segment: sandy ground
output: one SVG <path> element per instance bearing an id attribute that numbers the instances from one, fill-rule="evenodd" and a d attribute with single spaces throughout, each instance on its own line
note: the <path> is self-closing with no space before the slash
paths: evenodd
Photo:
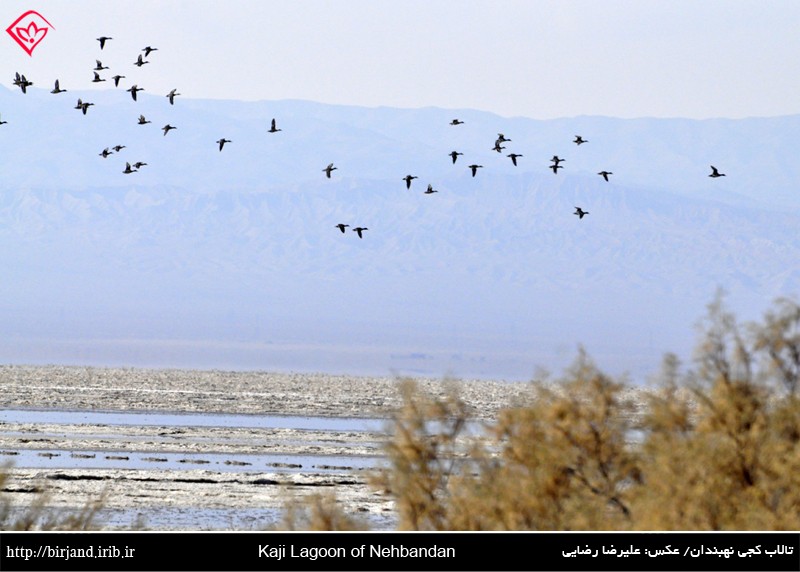
<path id="1" fill-rule="evenodd" d="M 0 463 L 12 461 L 19 451 L 46 456 L 102 455 L 123 458 L 132 454 L 147 455 L 153 467 L 130 469 L 34 468 L 14 467 L 5 492 L 15 505 L 26 505 L 36 491 L 47 490 L 49 506 L 64 510 L 80 509 L 88 500 L 102 497 L 109 513 L 121 513 L 106 528 L 123 528 L 134 524 L 134 517 L 140 517 L 139 525 L 155 529 L 212 529 L 265 528 L 276 525 L 287 500 L 332 491 L 347 513 L 368 518 L 374 527 L 391 526 L 395 513 L 392 500 L 369 484 L 370 469 L 356 467 L 355 460 L 380 458 L 386 431 L 312 431 L 282 428 L 117 426 L 111 425 L 7 422 L 0 424 Z M 389 418 L 400 402 L 397 379 L 304 374 L 65 367 L 0 366 L 0 409 L 176 412 L 329 417 L 334 418 Z M 338 463 L 322 472 L 313 462 L 288 472 L 284 467 L 254 463 L 240 472 L 232 472 L 196 456 L 187 469 L 160 469 L 161 454 L 236 455 L 278 455 L 336 455 Z M 477 419 L 490 420 L 499 409 L 513 404 L 531 392 L 528 384 L 482 381 L 457 381 L 471 414 Z M 419 378 L 418 383 L 427 392 L 444 395 L 448 381 Z M 272 509 L 272 519 L 264 518 L 264 510 Z"/>

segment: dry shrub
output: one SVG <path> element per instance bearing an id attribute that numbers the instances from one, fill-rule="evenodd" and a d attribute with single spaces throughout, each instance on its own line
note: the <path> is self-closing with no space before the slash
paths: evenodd
<path id="1" fill-rule="evenodd" d="M 357 531 L 369 529 L 367 525 L 360 520 L 352 517 L 342 510 L 333 494 L 320 495 L 316 494 L 307 496 L 302 499 L 292 498 L 285 502 L 282 523 L 277 529 L 281 530 L 296 531 Z"/>
<path id="2" fill-rule="evenodd" d="M 94 530 L 100 528 L 97 521 L 98 513 L 104 507 L 105 497 L 89 500 L 84 505 L 77 513 L 56 510 L 48 506 L 49 497 L 46 490 L 40 487 L 29 493 L 33 495 L 30 502 L 24 507 L 15 507 L 7 495 L 11 478 L 11 465 L 0 467 L 0 530 L 20 530 L 24 531 L 39 530 L 47 531 L 52 530 L 79 531 Z"/>
<path id="3" fill-rule="evenodd" d="M 531 403 L 502 411 L 480 446 L 472 447 L 466 460 L 460 447 L 468 420 L 466 407 L 455 392 L 443 397 L 423 395 L 411 380 L 401 382 L 403 404 L 394 421 L 394 430 L 386 449 L 391 466 L 376 482 L 395 499 L 402 529 L 425 530 L 800 530 L 800 399 L 797 395 L 800 367 L 800 305 L 781 299 L 761 324 L 751 324 L 744 332 L 724 307 L 722 293 L 709 306 L 708 316 L 702 321 L 693 369 L 683 374 L 677 357 L 666 355 L 658 386 L 650 390 L 643 414 L 637 416 L 626 381 L 612 379 L 598 370 L 583 350 L 556 386 L 534 383 Z"/>

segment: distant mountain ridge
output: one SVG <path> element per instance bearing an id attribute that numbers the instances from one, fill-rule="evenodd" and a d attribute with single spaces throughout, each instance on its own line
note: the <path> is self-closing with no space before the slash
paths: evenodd
<path id="1" fill-rule="evenodd" d="M 609 370 L 631 370 L 639 377 L 652 370 L 662 351 L 686 351 L 692 340 L 691 326 L 719 285 L 729 290 L 733 307 L 745 317 L 756 317 L 776 295 L 796 295 L 800 289 L 800 195 L 797 191 L 800 159 L 791 151 L 800 116 L 725 120 L 575 118 L 545 121 L 502 117 L 472 110 L 360 108 L 299 101 L 247 102 L 177 99 L 172 107 L 162 95 L 140 92 L 135 103 L 123 89 L 53 95 L 31 87 L 27 95 L 0 87 L 0 187 L 0 262 L 6 270 L 0 281 L 0 359 L 194 366 L 388 371 L 525 378 L 539 365 L 558 367 L 581 341 Z M 547 168 L 554 153 L 567 160 L 557 176 Z M 78 97 L 96 103 L 85 116 L 73 108 Z M 491 150 L 499 132 L 511 140 L 501 154 Z M 147 162 L 137 173 L 123 174 L 125 162 Z M 97 154 L 119 144 L 127 147 L 105 159 Z M 572 214 L 577 205 L 590 212 L 582 221 Z M 337 167 L 329 181 L 322 171 L 332 161 Z M 484 166 L 473 178 L 466 166 L 474 162 Z M 727 176 L 709 179 L 711 163 Z M 447 154 L 454 149 L 464 153 L 454 165 Z M 215 142 L 223 136 L 232 141 L 220 152 Z M 578 133 L 590 142 L 579 147 L 571 141 Z M 596 174 L 603 169 L 614 172 L 608 183 Z M 267 134 L 273 116 L 282 132 Z M 522 153 L 516 168 L 505 155 Z M 417 174 L 409 191 L 401 178 Z M 178 127 L 165 136 L 160 128 L 167 123 Z M 369 227 L 360 240 L 351 228 Z M 351 225 L 343 235 L 335 226 L 340 222 Z M 429 182 L 439 193 L 422 194 Z M 153 123 L 136 125 L 140 113 Z M 448 125 L 457 116 L 464 125 Z"/>

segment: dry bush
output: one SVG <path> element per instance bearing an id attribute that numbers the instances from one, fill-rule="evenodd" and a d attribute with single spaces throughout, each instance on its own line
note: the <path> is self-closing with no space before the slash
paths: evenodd
<path id="1" fill-rule="evenodd" d="M 700 329 L 693 370 L 683 373 L 676 356 L 666 355 L 658 386 L 650 392 L 644 413 L 637 418 L 626 382 L 602 374 L 581 349 L 573 366 L 554 387 L 535 382 L 530 403 L 501 412 L 481 447 L 473 447 L 465 460 L 456 444 L 463 439 L 468 419 L 465 406 L 454 392 L 444 398 L 424 395 L 408 379 L 400 384 L 404 402 L 394 421 L 394 430 L 386 449 L 391 468 L 376 481 L 395 499 L 402 529 L 427 530 L 800 530 L 800 399 L 797 394 L 800 371 L 800 305 L 781 299 L 761 324 L 751 324 L 743 331 L 725 308 L 721 293 L 711 304 Z"/>
<path id="2" fill-rule="evenodd" d="M 352 517 L 342 510 L 333 494 L 324 495 L 314 494 L 301 499 L 291 498 L 285 502 L 282 523 L 274 530 L 301 531 L 356 531 L 367 530 L 368 526 L 360 520 Z"/>
<path id="3" fill-rule="evenodd" d="M 778 314 L 768 312 L 763 324 L 751 324 L 744 334 L 732 314 L 725 310 L 721 293 L 709 306 L 709 313 L 701 325 L 701 338 L 696 350 L 695 369 L 680 377 L 675 357 L 668 360 L 664 395 L 651 401 L 646 423 L 647 437 L 643 446 L 643 488 L 637 492 L 637 503 L 643 508 L 637 515 L 637 527 L 643 529 L 719 530 L 800 530 L 800 490 L 796 476 L 800 467 L 800 404 L 796 392 L 799 371 L 800 338 L 797 334 L 800 306 L 787 300 L 778 301 Z M 676 390 L 679 383 L 689 391 L 681 393 Z"/>
<path id="4" fill-rule="evenodd" d="M 77 513 L 56 510 L 48 506 L 49 497 L 46 490 L 41 488 L 31 491 L 32 497 L 30 502 L 24 507 L 15 507 L 7 495 L 11 474 L 11 467 L 7 465 L 0 468 L 0 530 L 15 530 L 20 531 L 42 530 L 83 531 L 100 529 L 97 517 L 105 502 L 104 497 L 88 501 Z"/>

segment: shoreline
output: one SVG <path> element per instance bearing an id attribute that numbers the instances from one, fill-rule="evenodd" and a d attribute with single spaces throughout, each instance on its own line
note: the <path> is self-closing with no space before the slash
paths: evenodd
<path id="1" fill-rule="evenodd" d="M 341 508 L 350 516 L 366 518 L 375 526 L 389 528 L 396 518 L 392 499 L 370 485 L 370 470 L 358 468 L 359 460 L 381 456 L 386 431 L 316 430 L 275 427 L 227 427 L 190 425 L 197 416 L 231 415 L 329 418 L 334 425 L 337 419 L 389 419 L 400 403 L 397 378 L 310 374 L 169 369 L 107 368 L 72 366 L 16 366 L 0 365 L 0 413 L 10 413 L 0 426 L 0 465 L 24 452 L 45 466 L 12 468 L 5 493 L 14 506 L 26 506 L 35 491 L 47 490 L 49 508 L 76 512 L 92 499 L 103 498 L 106 512 L 116 515 L 108 529 L 125 528 L 141 517 L 146 528 L 154 530 L 228 530 L 232 527 L 273 527 L 280 524 L 280 515 L 289 500 L 333 491 Z M 446 380 L 414 378 L 423 391 L 443 396 L 454 382 L 475 420 L 489 420 L 501 408 L 510 406 L 529 395 L 530 383 Z M 148 468 L 59 468 L 72 457 L 85 457 L 87 452 L 98 456 L 128 458 L 143 454 L 230 459 L 202 465 L 188 464 L 178 470 L 150 462 Z M 96 421 L 90 414 L 104 412 L 117 413 L 186 414 L 187 426 L 112 424 Z M 313 460 L 290 470 L 257 462 L 235 473 L 218 463 L 236 463 L 247 455 L 303 455 Z M 87 422 L 13 421 L 9 415 L 15 410 L 50 412 L 87 412 Z M 332 466 L 316 466 L 313 459 L 334 457 L 341 461 Z M 131 516 L 127 526 L 119 514 Z"/>

